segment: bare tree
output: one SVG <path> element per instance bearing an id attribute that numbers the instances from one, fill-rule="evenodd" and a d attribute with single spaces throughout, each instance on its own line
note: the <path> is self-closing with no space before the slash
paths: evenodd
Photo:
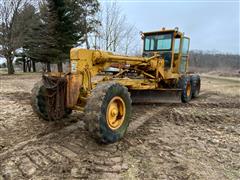
<path id="1" fill-rule="evenodd" d="M 1 52 L 1 53 L 7 60 L 8 75 L 9 74 L 14 74 L 13 59 L 13 51 L 20 47 L 20 45 L 19 38 L 16 37 L 18 37 L 20 32 L 19 32 L 17 27 L 16 26 L 17 17 L 19 12 L 24 6 L 27 2 L 27 0 L 2 0 L 4 1 L 0 1 L 0 43 L 2 47 Z"/>
<path id="2" fill-rule="evenodd" d="M 90 35 L 96 32 L 96 27 L 98 27 L 100 23 L 98 19 L 97 20 L 96 15 L 99 10 L 99 5 L 100 5 L 98 1 L 96 0 L 84 0 L 86 1 L 82 1 L 81 6 L 85 11 L 84 10 L 83 17 L 83 26 L 85 30 L 84 37 L 84 41 L 86 44 L 87 49 L 90 49 L 90 40 L 89 35 Z"/>
<path id="3" fill-rule="evenodd" d="M 125 55 L 130 55 L 128 54 L 135 55 L 140 55 L 141 53 L 141 49 L 140 51 L 141 45 L 141 39 L 139 33 L 134 25 L 128 24 L 126 24 L 125 26 L 126 28 L 123 37 L 121 41 L 121 46 L 120 46 Z"/>
<path id="4" fill-rule="evenodd" d="M 124 24 L 126 20 L 126 19 L 125 15 L 122 14 L 120 8 L 118 7 L 116 2 L 112 2 L 114 3 L 107 3 L 104 11 L 104 8 L 103 11 L 103 16 L 101 30 L 101 35 L 103 38 L 101 39 L 105 40 L 105 48 L 106 50 L 110 50 L 115 52 L 121 40 L 122 36 L 124 32 Z"/>
<path id="5" fill-rule="evenodd" d="M 117 3 L 118 2 L 108 2 L 104 4 L 103 3 L 100 12 L 98 15 L 98 18 L 101 23 L 98 27 L 96 27 L 97 31 L 91 35 L 90 39 L 91 45 L 96 49 L 102 49 L 108 51 L 119 52 L 125 54 L 129 54 L 129 51 L 133 49 L 136 45 L 137 40 L 136 35 L 137 35 L 135 26 L 128 23 L 126 17 L 122 12 L 120 8 Z"/>

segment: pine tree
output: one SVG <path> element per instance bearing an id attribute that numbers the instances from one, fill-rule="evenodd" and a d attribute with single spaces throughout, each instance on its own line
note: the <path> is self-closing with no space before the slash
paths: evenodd
<path id="1" fill-rule="evenodd" d="M 90 2 L 79 0 L 80 1 L 72 0 L 47 0 L 48 13 L 47 17 L 46 26 L 47 33 L 46 34 L 47 37 L 45 43 L 45 54 L 50 58 L 51 58 L 50 62 L 58 63 L 58 71 L 62 73 L 62 63 L 69 59 L 69 53 L 71 48 L 78 43 L 83 43 L 85 34 L 93 29 L 83 26 L 86 18 L 86 14 L 94 14 L 98 10 L 96 7 L 94 12 L 88 12 L 87 13 L 88 9 L 84 9 L 84 5 L 88 2 L 88 6 L 97 6 L 95 1 Z"/>
<path id="2" fill-rule="evenodd" d="M 69 59 L 70 49 L 75 46 L 82 43 L 86 42 L 86 34 L 94 31 L 96 19 L 95 16 L 96 13 L 99 9 L 99 4 L 97 0 L 46 0 L 39 4 L 40 10 L 39 14 L 39 19 L 32 25 L 31 30 L 28 34 L 26 42 L 29 51 L 27 52 L 29 56 L 37 61 L 42 62 L 47 64 L 48 71 L 51 71 L 50 64 L 57 63 L 58 65 L 58 69 L 61 73 L 62 69 L 62 63 Z"/>
<path id="3" fill-rule="evenodd" d="M 19 62 L 22 61 L 23 67 L 23 71 L 26 72 L 26 62 L 29 67 L 29 62 L 31 62 L 34 73 L 35 71 L 35 62 L 37 62 L 37 59 L 31 56 L 32 48 L 35 44 L 32 40 L 34 37 L 35 35 L 32 30 L 40 24 L 40 19 L 39 15 L 36 10 L 36 8 L 32 5 L 28 3 L 27 2 L 24 6 L 24 8 L 19 12 L 17 17 L 16 26 L 17 32 L 20 32 L 18 36 L 16 36 L 16 40 L 19 44 L 19 47 L 22 47 L 22 51 L 20 54 L 16 52 L 15 51 L 15 56 L 19 57 L 18 60 Z M 25 60 L 28 59 L 28 61 Z"/>

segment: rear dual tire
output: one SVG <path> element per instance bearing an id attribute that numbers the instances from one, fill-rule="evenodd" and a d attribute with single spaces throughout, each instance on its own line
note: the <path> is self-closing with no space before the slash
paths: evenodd
<path id="1" fill-rule="evenodd" d="M 199 75 L 192 75 L 191 78 L 192 92 L 192 98 L 194 98 L 198 97 L 200 92 L 201 80 Z"/>
<path id="2" fill-rule="evenodd" d="M 183 76 L 179 81 L 179 88 L 183 89 L 182 90 L 181 99 L 183 103 L 186 103 L 190 101 L 192 97 L 192 87 L 191 80 L 190 76 Z"/>
<path id="3" fill-rule="evenodd" d="M 200 92 L 201 80 L 199 75 L 193 74 L 195 75 L 187 76 L 183 76 L 179 81 L 179 88 L 183 89 L 182 90 L 181 99 L 183 103 L 187 103 L 188 102 L 193 98 L 194 98 L 198 97 Z"/>

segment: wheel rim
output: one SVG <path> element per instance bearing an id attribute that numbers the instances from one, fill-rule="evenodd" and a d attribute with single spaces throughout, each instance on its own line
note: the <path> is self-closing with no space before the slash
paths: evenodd
<path id="1" fill-rule="evenodd" d="M 107 123 L 110 129 L 114 130 L 117 129 L 123 124 L 126 112 L 126 109 L 125 104 L 122 98 L 118 96 L 116 96 L 109 102 L 106 114 L 107 119 Z"/>
<path id="2" fill-rule="evenodd" d="M 187 93 L 188 98 L 191 94 L 191 85 L 189 81 L 187 84 L 187 85 L 186 89 Z"/>

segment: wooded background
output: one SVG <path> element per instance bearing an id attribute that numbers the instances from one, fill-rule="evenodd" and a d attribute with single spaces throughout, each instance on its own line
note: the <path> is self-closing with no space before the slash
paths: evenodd
<path id="1" fill-rule="evenodd" d="M 98 49 L 115 52 L 126 55 L 141 55 L 141 48 L 142 44 L 139 32 L 136 27 L 128 22 L 127 19 L 116 2 L 106 3 L 100 3 L 96 0 L 0 0 L 0 57 L 6 58 L 6 63 L 0 64 L 0 67 L 7 68 L 9 74 L 14 74 L 15 70 L 14 67 L 22 69 L 23 72 L 35 72 L 41 70 L 51 71 L 52 64 L 56 64 L 56 67 L 59 72 L 63 72 L 63 64 L 68 62 L 70 49 L 77 46 L 84 47 L 88 49 Z M 190 69 L 198 71 L 231 70 L 236 70 L 240 69 L 240 56 L 238 55 L 215 53 L 217 52 L 190 51 Z"/>

